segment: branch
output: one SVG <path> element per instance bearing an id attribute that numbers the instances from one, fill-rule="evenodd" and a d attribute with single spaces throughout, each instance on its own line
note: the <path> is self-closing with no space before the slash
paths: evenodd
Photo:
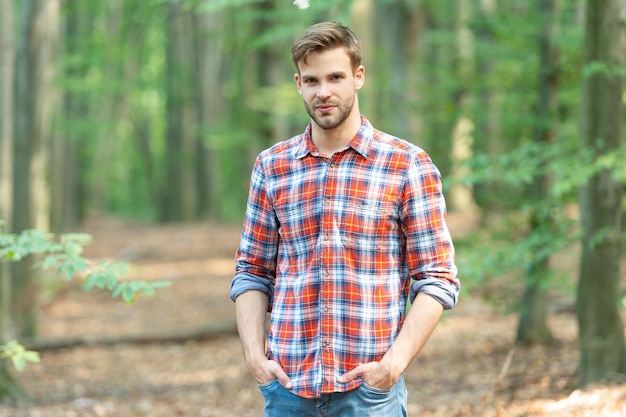
<path id="1" fill-rule="evenodd" d="M 105 336 L 83 336 L 56 338 L 40 338 L 30 339 L 22 341 L 23 345 L 29 349 L 33 349 L 38 351 L 47 350 L 54 350 L 84 346 L 111 346 L 121 344 L 144 344 L 176 342 L 186 342 L 192 340 L 198 341 L 216 338 L 221 336 L 237 334 L 236 322 L 233 319 L 198 327 L 182 329 L 178 328 L 160 332 L 128 334 L 129 335 Z"/>

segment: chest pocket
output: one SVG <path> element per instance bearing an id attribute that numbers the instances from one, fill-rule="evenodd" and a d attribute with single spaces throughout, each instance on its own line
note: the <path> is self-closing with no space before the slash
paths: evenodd
<path id="1" fill-rule="evenodd" d="M 385 251 L 395 247 L 399 247 L 400 241 L 399 206 L 393 202 L 367 199 L 356 199 L 349 202 L 347 207 L 345 237 L 345 245 L 350 248 L 368 251 Z"/>
<path id="2" fill-rule="evenodd" d="M 308 253 L 313 249 L 316 243 L 319 231 L 320 215 L 318 205 L 315 199 L 303 199 L 302 201 L 290 202 L 286 202 L 275 207 L 275 211 L 280 225 L 279 230 L 284 252 L 288 255 L 298 255 Z"/>

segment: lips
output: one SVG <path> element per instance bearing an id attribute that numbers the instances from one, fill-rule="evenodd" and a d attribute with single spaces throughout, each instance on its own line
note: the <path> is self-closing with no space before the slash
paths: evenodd
<path id="1" fill-rule="evenodd" d="M 320 105 L 316 106 L 316 109 L 322 113 L 327 113 L 331 111 L 336 107 L 332 105 L 327 104 L 329 105 L 324 104 L 326 105 Z"/>

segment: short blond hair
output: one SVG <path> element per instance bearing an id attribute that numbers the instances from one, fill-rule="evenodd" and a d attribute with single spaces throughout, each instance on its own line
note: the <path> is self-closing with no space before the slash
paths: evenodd
<path id="1" fill-rule="evenodd" d="M 348 27 L 336 22 L 321 22 L 313 25 L 306 29 L 295 41 L 291 51 L 292 59 L 297 71 L 299 72 L 299 63 L 302 62 L 306 64 L 309 54 L 339 47 L 344 48 L 350 59 L 353 72 L 361 65 L 361 45 L 360 41 L 354 33 Z"/>

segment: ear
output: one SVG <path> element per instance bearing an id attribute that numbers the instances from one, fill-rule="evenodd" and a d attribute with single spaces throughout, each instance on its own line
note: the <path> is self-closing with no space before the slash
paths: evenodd
<path id="1" fill-rule="evenodd" d="M 360 65 L 355 72 L 354 79 L 355 84 L 355 88 L 356 90 L 360 90 L 363 86 L 365 81 L 365 69 L 363 65 Z"/>
<path id="2" fill-rule="evenodd" d="M 297 90 L 299 94 L 302 94 L 302 88 L 300 75 L 299 73 L 295 73 L 294 76 L 294 80 L 296 84 Z"/>

